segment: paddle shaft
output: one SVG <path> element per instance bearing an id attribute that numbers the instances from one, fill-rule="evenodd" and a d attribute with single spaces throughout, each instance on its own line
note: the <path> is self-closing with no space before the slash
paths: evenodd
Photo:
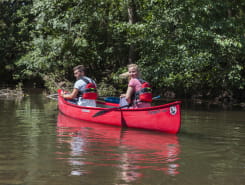
<path id="1" fill-rule="evenodd" d="M 92 117 L 96 117 L 104 114 L 112 111 L 121 109 L 127 107 L 131 106 L 129 105 L 125 105 L 123 106 L 110 108 L 105 110 L 99 111 L 92 116 Z"/>
<path id="2" fill-rule="evenodd" d="M 160 95 L 156 96 L 151 99 L 154 100 L 160 98 Z"/>
<path id="3" fill-rule="evenodd" d="M 96 117 L 104 114 L 112 111 L 121 109 L 127 107 L 131 106 L 131 104 L 127 105 L 126 105 L 118 107 L 110 108 L 105 110 L 99 111 L 92 116 L 92 117 Z M 160 98 L 160 94 L 159 96 L 153 97 L 152 100 L 154 100 Z"/>

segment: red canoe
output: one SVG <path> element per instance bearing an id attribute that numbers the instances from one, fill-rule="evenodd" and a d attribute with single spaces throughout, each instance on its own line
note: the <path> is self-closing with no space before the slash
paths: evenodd
<path id="1" fill-rule="evenodd" d="M 110 125 L 131 127 L 134 128 L 138 128 L 150 130 L 162 131 L 163 132 L 175 134 L 179 132 L 181 124 L 181 113 L 180 106 L 181 102 L 179 101 L 162 105 L 145 108 L 131 109 L 117 109 L 93 118 L 93 115 L 100 111 L 107 110 L 112 107 L 118 107 L 118 104 L 111 103 L 105 102 L 97 102 L 97 107 L 90 107 L 80 106 L 67 102 L 64 98 L 60 96 L 62 90 L 58 89 L 58 105 L 60 112 L 70 117 L 82 120 L 99 123 Z"/>

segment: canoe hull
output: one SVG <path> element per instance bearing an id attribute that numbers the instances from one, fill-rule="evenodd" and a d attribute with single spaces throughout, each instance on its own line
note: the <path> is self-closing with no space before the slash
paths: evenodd
<path id="1" fill-rule="evenodd" d="M 59 90 L 58 93 L 59 94 L 58 99 L 58 105 L 60 112 L 70 117 L 77 119 L 104 124 L 110 125 L 131 127 L 134 128 L 138 128 L 150 130 L 162 131 L 163 132 L 175 134 L 179 132 L 181 124 L 181 109 L 180 105 L 182 102 L 178 101 L 171 103 L 147 108 L 129 109 L 125 109 L 115 110 L 96 117 L 91 117 L 96 113 L 101 110 L 105 110 L 108 108 L 94 107 L 88 107 L 78 106 L 70 103 L 65 100 L 60 96 L 61 90 Z M 109 103 L 103 103 L 97 102 L 106 106 L 118 106 L 117 104 Z"/>

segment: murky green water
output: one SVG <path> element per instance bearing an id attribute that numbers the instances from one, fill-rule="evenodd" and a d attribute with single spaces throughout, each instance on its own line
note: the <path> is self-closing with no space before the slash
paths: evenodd
<path id="1" fill-rule="evenodd" d="M 151 131 L 147 131 L 99 125 L 84 122 L 82 126 L 78 126 L 78 121 L 66 117 L 58 113 L 56 102 L 47 98 L 39 93 L 32 93 L 21 101 L 13 100 L 0 100 L 0 185 L 79 185 L 83 184 L 90 185 L 127 185 L 131 184 L 152 185 L 204 185 L 208 184 L 217 185 L 241 185 L 245 183 L 245 111 L 233 111 L 194 109 L 182 107 L 182 126 L 180 134 L 172 135 Z"/>

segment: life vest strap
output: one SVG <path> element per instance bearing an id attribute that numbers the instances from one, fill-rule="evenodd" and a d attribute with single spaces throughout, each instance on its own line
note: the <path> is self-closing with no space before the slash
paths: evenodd
<path id="1" fill-rule="evenodd" d="M 86 84 L 86 85 L 85 89 L 81 91 L 81 90 L 79 91 L 78 96 L 79 97 L 81 97 L 85 99 L 97 99 L 97 90 L 95 85 L 91 79 L 91 82 L 85 78 L 83 77 L 79 78 L 84 81 Z"/>
<path id="2" fill-rule="evenodd" d="M 148 82 L 144 81 L 146 80 L 138 79 L 140 81 L 141 85 L 141 89 L 139 91 L 135 92 L 133 96 L 133 99 L 136 103 L 139 99 L 140 102 L 152 102 L 152 89 Z"/>

